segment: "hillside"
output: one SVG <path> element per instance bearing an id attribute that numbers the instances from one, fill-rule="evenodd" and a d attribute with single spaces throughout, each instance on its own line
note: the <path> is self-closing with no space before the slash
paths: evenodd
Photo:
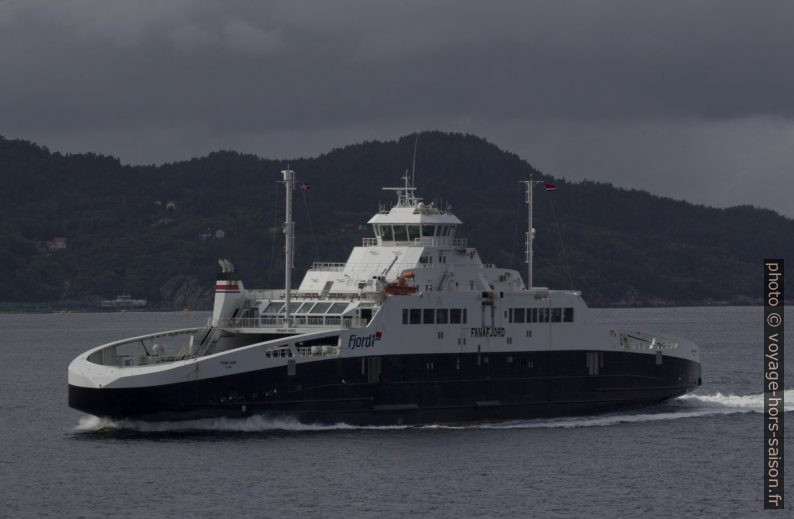
<path id="1" fill-rule="evenodd" d="M 124 166 L 115 158 L 93 154 L 59 154 L 25 141 L 0 139 L 0 176 L 6 197 L 0 209 L 0 301 L 88 300 L 111 297 L 123 292 L 169 306 L 207 307 L 219 256 L 232 260 L 249 287 L 276 286 L 283 280 L 282 247 L 283 193 L 277 181 L 286 163 L 233 152 L 216 152 L 202 158 L 159 166 Z M 765 257 L 794 257 L 794 221 L 767 210 L 744 206 L 718 210 L 591 181 L 571 182 L 542 175 L 521 159 L 475 136 L 430 132 L 421 134 L 416 162 L 419 193 L 427 200 L 447 200 L 464 223 L 462 232 L 486 261 L 523 270 L 523 237 L 526 215 L 520 181 L 534 171 L 536 177 L 556 182 L 557 192 L 536 191 L 536 285 L 581 289 L 586 300 L 593 305 L 736 303 L 754 302 L 760 297 L 761 261 Z M 391 203 L 391 196 L 379 188 L 396 184 L 411 162 L 414 138 L 408 135 L 396 141 L 355 144 L 316 157 L 289 161 L 299 178 L 311 184 L 309 192 L 296 191 L 297 248 L 296 269 L 298 279 L 312 261 L 344 261 L 351 247 L 370 234 L 363 225 L 378 208 L 378 202 Z"/>

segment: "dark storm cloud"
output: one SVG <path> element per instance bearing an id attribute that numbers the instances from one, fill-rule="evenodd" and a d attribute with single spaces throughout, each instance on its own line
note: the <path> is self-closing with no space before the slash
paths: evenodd
<path id="1" fill-rule="evenodd" d="M 223 147 L 274 156 L 309 155 L 362 139 L 390 137 L 427 127 L 478 133 L 561 176 L 602 179 L 721 205 L 746 201 L 783 209 L 772 196 L 743 197 L 742 177 L 784 178 L 790 171 L 794 75 L 790 54 L 794 44 L 794 4 L 787 2 L 591 2 L 261 2 L 60 0 L 48 2 L 9 0 L 0 4 L 0 134 L 30 138 L 69 151 L 90 150 L 112 153 L 134 162 L 173 160 Z M 671 188 L 680 177 L 691 187 L 682 191 Z M 720 149 L 719 142 L 730 142 L 731 150 Z"/>

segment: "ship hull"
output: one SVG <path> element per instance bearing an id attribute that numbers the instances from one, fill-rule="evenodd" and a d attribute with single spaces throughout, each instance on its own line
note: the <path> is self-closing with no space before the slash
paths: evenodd
<path id="1" fill-rule="evenodd" d="M 632 352 L 564 350 L 565 351 L 383 356 L 331 358 L 249 372 L 175 384 L 130 388 L 89 388 L 69 385 L 69 406 L 87 413 L 115 419 L 178 420 L 226 416 L 237 417 L 259 414 L 277 417 L 290 416 L 307 423 L 345 423 L 361 425 L 456 423 L 542 418 L 596 414 L 642 407 L 680 396 L 697 388 L 701 382 L 700 363 L 673 356 L 659 356 Z"/>

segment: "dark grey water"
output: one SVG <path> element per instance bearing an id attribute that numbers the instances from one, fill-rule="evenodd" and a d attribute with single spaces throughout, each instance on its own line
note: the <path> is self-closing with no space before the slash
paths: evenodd
<path id="1" fill-rule="evenodd" d="M 762 471 L 762 310 L 758 308 L 678 308 L 595 311 L 600 321 L 689 337 L 701 345 L 705 386 L 694 395 L 638 412 L 592 417 L 459 427 L 384 428 L 322 427 L 258 418 L 162 424 L 102 422 L 66 407 L 66 368 L 73 357 L 89 347 L 118 338 L 204 323 L 207 314 L 154 313 L 42 315 L 0 315 L 0 515 L 11 517 L 302 517 L 463 517 L 749 517 L 761 515 Z M 787 409 L 794 409 L 794 392 L 786 391 Z M 794 313 L 787 312 L 788 323 L 794 323 Z"/>

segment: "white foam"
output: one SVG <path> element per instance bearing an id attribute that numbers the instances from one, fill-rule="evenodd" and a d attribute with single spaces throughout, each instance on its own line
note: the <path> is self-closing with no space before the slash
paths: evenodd
<path id="1" fill-rule="evenodd" d="M 599 427 L 628 423 L 650 422 L 764 411 L 763 394 L 738 395 L 717 393 L 713 394 L 696 394 L 686 395 L 656 407 L 644 411 L 615 413 L 605 415 L 550 419 L 540 419 L 460 426 L 432 425 L 412 427 L 408 426 L 355 426 L 343 423 L 328 425 L 303 423 L 293 418 L 277 418 L 259 415 L 242 418 L 218 418 L 165 422 L 150 422 L 134 420 L 114 420 L 87 415 L 81 418 L 72 431 L 81 433 L 122 430 L 148 433 L 202 431 L 233 432 L 303 431 L 365 430 L 424 429 L 513 429 Z M 788 389 L 784 391 L 785 411 L 794 411 L 794 389 Z"/>
<path id="2" fill-rule="evenodd" d="M 764 393 L 748 395 L 725 395 L 718 393 L 711 395 L 705 395 L 693 394 L 680 397 L 677 401 L 698 404 L 708 408 L 726 408 L 738 410 L 746 410 L 750 411 L 763 412 L 764 406 Z M 794 410 L 794 389 L 787 389 L 784 391 L 785 405 L 785 411 L 790 411 Z"/>
<path id="3" fill-rule="evenodd" d="M 355 426 L 343 423 L 329 424 L 311 424 L 303 423 L 294 418 L 287 417 L 279 418 L 257 415 L 244 418 L 213 418 L 177 421 L 154 422 L 135 420 L 114 420 L 88 415 L 80 418 L 79 423 L 73 430 L 80 433 L 120 430 L 155 433 L 159 432 L 202 431 L 235 432 L 294 431 L 322 431 L 364 429 L 401 429 L 409 426 Z"/>
<path id="4" fill-rule="evenodd" d="M 717 393 L 713 394 L 693 394 L 680 397 L 657 407 L 655 412 L 652 407 L 648 411 L 624 412 L 597 416 L 564 418 L 545 420 L 533 420 L 505 423 L 480 425 L 481 428 L 507 429 L 516 428 L 558 428 L 597 427 L 628 423 L 660 421 L 754 412 L 763 412 L 764 408 L 763 394 L 739 395 Z M 784 391 L 785 411 L 794 411 L 794 389 L 789 389 Z"/>

